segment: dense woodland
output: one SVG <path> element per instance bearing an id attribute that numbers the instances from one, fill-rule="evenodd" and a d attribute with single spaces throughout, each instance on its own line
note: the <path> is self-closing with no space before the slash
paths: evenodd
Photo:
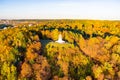
<path id="1" fill-rule="evenodd" d="M 0 31 L 0 80 L 120 80 L 120 21 L 110 21 L 88 20 L 43 20 L 41 21 L 33 21 L 37 23 L 36 24 L 36 25 L 29 26 L 28 24 L 18 24 L 18 27 L 9 28 L 1 30 Z M 58 39 L 58 34 L 62 34 L 63 38 L 63 39 L 67 42 L 62 44 L 54 42 Z"/>

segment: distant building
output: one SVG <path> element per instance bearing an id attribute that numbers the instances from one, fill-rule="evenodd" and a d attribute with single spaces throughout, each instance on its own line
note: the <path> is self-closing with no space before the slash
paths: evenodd
<path id="1" fill-rule="evenodd" d="M 62 40 L 62 35 L 60 33 L 57 41 L 54 42 L 60 43 L 64 43 L 66 42 Z"/>

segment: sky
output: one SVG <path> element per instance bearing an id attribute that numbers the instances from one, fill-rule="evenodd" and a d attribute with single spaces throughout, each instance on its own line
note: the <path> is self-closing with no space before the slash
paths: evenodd
<path id="1" fill-rule="evenodd" d="M 120 20 L 120 0 L 0 0 L 0 19 L 94 19 L 111 20 Z"/>

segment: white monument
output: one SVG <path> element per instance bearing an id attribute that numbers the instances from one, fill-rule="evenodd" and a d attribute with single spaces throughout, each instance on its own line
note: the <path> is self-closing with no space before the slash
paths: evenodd
<path id="1" fill-rule="evenodd" d="M 61 43 L 65 43 L 66 42 L 62 40 L 62 36 L 63 35 L 59 34 L 57 42 L 56 40 L 55 42 Z"/>

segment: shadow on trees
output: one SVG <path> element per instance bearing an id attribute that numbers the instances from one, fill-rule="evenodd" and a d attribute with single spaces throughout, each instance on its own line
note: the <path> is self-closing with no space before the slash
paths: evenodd
<path id="1" fill-rule="evenodd" d="M 112 34 L 108 32 L 106 32 L 102 35 L 101 35 L 97 33 L 92 33 L 91 35 L 87 33 L 83 30 L 81 29 L 82 30 L 78 29 L 77 25 L 74 29 L 70 26 L 68 25 L 65 26 L 65 28 L 63 27 L 56 28 L 55 26 L 47 27 L 49 26 L 45 25 L 39 29 L 45 31 L 47 30 L 51 31 L 51 32 L 56 29 L 58 29 L 58 31 L 63 32 L 64 31 L 68 31 L 69 33 L 69 31 L 75 34 L 81 34 L 82 35 L 84 39 L 89 39 L 91 37 L 99 37 L 106 38 L 108 36 L 112 36 L 115 34 Z M 32 30 L 30 31 L 36 34 L 38 34 L 39 38 L 42 39 L 47 39 L 52 40 L 45 35 L 41 35 L 43 34 L 39 31 Z M 120 37 L 119 35 L 114 35 L 118 37 Z M 83 26 L 84 28 L 84 25 Z"/>
<path id="2" fill-rule="evenodd" d="M 52 31 L 56 29 L 57 29 L 61 32 L 66 31 L 70 31 L 75 34 L 80 34 L 86 39 L 90 38 L 90 34 L 88 34 L 84 31 L 75 29 L 72 29 L 71 27 L 64 29 L 66 28 L 58 28 L 50 27 L 52 28 L 47 27 L 43 27 L 43 29 L 40 29 L 45 31 L 48 30 Z"/>

